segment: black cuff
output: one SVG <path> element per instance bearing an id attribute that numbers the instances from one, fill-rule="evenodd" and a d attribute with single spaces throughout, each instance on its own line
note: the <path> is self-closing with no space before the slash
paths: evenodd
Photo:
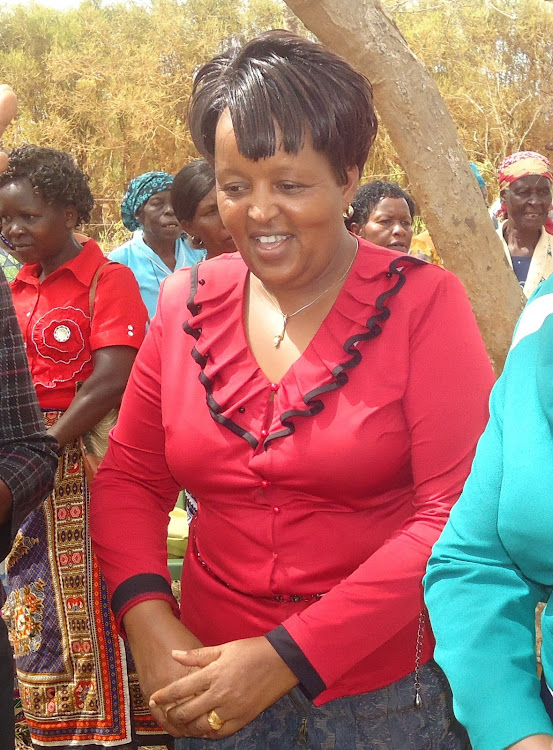
<path id="1" fill-rule="evenodd" d="M 120 612 L 128 602 L 143 594 L 157 592 L 165 594 L 174 599 L 170 585 L 164 577 L 158 574 L 146 573 L 135 575 L 121 583 L 117 588 L 112 597 L 111 606 L 117 620 Z"/>
<path id="2" fill-rule="evenodd" d="M 280 625 L 265 636 L 279 655 L 300 681 L 299 687 L 306 696 L 312 700 L 327 688 L 325 683 L 283 625 Z"/>

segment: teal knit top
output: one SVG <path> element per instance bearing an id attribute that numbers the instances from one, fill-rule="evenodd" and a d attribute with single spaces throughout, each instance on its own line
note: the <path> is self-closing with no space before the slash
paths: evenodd
<path id="1" fill-rule="evenodd" d="M 541 703 L 535 651 L 535 605 L 540 601 L 548 601 L 553 585 L 553 277 L 541 284 L 529 301 L 519 321 L 503 373 L 491 394 L 489 423 L 479 443 L 470 476 L 431 557 L 425 579 L 426 600 L 437 642 L 435 657 L 451 682 L 456 716 L 467 727 L 474 750 L 501 750 L 531 734 L 553 734 L 553 725 Z M 553 607 L 548 604 L 543 617 L 542 661 L 546 678 L 553 688 Z"/>

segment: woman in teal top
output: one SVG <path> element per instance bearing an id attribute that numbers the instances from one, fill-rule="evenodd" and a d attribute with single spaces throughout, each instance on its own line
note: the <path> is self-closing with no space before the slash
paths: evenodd
<path id="1" fill-rule="evenodd" d="M 147 172 L 131 180 L 121 206 L 122 221 L 126 228 L 133 232 L 132 238 L 109 254 L 109 259 L 127 265 L 133 272 L 139 285 L 142 298 L 151 320 L 156 310 L 160 284 L 168 276 L 178 269 L 191 266 L 205 257 L 205 250 L 192 249 L 186 241 L 181 227 L 175 215 L 171 202 L 170 189 L 173 183 L 173 176 L 164 172 Z"/>
<path id="2" fill-rule="evenodd" d="M 517 326 L 504 371 L 493 390 L 490 403 L 490 421 L 480 441 L 470 477 L 433 552 L 425 579 L 426 599 L 437 643 L 435 657 L 451 682 L 456 715 L 467 728 L 474 750 L 553 750 L 553 710 L 553 605 L 547 603 L 542 622 L 543 635 L 542 660 L 544 675 L 540 691 L 535 650 L 535 608 L 538 602 L 549 600 L 553 584 L 553 276 L 540 285 L 528 303 Z"/>

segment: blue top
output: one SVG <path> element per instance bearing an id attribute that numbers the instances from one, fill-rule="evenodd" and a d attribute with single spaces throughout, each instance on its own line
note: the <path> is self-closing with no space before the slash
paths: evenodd
<path id="1" fill-rule="evenodd" d="M 522 289 L 526 282 L 532 258 L 531 256 L 512 256 L 513 269 Z"/>
<path id="2" fill-rule="evenodd" d="M 434 548 L 425 579 L 426 599 L 437 642 L 435 657 L 452 684 L 455 713 L 468 730 L 474 750 L 501 750 L 528 736 L 541 733 L 553 736 L 553 725 L 541 701 L 535 651 L 535 605 L 540 601 L 548 602 L 553 586 L 553 276 L 539 285 L 520 318 L 502 376 L 491 393 L 489 423 L 479 443 L 471 473 L 441 537 Z M 542 656 L 545 678 L 553 686 L 553 605 L 550 601 L 544 611 Z"/>
<path id="3" fill-rule="evenodd" d="M 153 250 L 144 242 L 142 229 L 138 229 L 133 234 L 132 238 L 109 254 L 109 259 L 127 265 L 133 272 L 139 285 L 142 298 L 144 303 L 147 308 L 150 319 L 154 316 L 156 310 L 160 284 L 168 276 L 174 273 Z M 205 258 L 206 250 L 195 250 L 189 247 L 184 238 L 180 236 L 175 245 L 175 254 L 176 262 L 174 271 L 191 266 Z"/>

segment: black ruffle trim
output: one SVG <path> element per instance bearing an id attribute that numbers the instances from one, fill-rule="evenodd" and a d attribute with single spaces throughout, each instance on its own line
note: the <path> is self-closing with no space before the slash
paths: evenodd
<path id="1" fill-rule="evenodd" d="M 265 439 L 264 446 L 266 451 L 269 442 L 275 439 L 285 437 L 295 433 L 295 424 L 289 420 L 293 417 L 314 417 L 324 409 L 324 402 L 318 398 L 321 394 L 339 389 L 345 385 L 349 379 L 346 371 L 355 367 L 362 361 L 362 355 L 355 345 L 361 341 L 368 341 L 377 337 L 382 331 L 381 323 L 385 322 L 390 316 L 390 311 L 386 304 L 387 300 L 398 293 L 406 282 L 405 274 L 397 267 L 399 263 L 404 264 L 405 261 L 418 265 L 424 265 L 425 261 L 409 256 L 402 256 L 393 260 L 386 275 L 389 279 L 397 275 L 397 280 L 392 288 L 379 295 L 375 304 L 378 312 L 369 318 L 366 324 L 367 332 L 356 334 L 347 339 L 343 346 L 350 359 L 332 370 L 335 381 L 317 388 L 307 393 L 302 399 L 308 408 L 287 410 L 279 418 L 285 429 L 281 430 L 270 435 Z"/>
<path id="2" fill-rule="evenodd" d="M 221 414 L 222 408 L 213 397 L 211 380 L 205 375 L 204 370 L 207 360 L 207 355 L 200 354 L 195 346 L 192 350 L 191 355 L 200 368 L 199 379 L 206 392 L 206 402 L 211 415 L 214 420 L 248 442 L 255 451 L 258 445 L 258 441 L 255 436 L 241 427 L 230 419 Z M 187 307 L 192 316 L 196 316 L 201 310 L 201 306 L 195 302 L 195 297 L 197 292 L 199 267 L 201 266 L 201 262 L 192 267 L 191 272 L 191 277 L 190 294 L 187 303 Z M 188 321 L 183 322 L 183 331 L 198 340 L 201 334 L 201 329 L 195 329 L 189 325 Z"/>
<path id="3" fill-rule="evenodd" d="M 390 297 L 395 296 L 404 286 L 406 279 L 403 268 L 406 262 L 416 266 L 425 265 L 425 261 L 409 256 L 401 256 L 391 262 L 386 276 L 391 279 L 397 277 L 393 286 L 378 296 L 375 305 L 378 312 L 371 316 L 366 323 L 367 332 L 356 334 L 345 341 L 343 348 L 351 358 L 332 370 L 334 382 L 315 388 L 302 397 L 307 409 L 291 409 L 281 414 L 280 420 L 285 428 L 266 437 L 264 443 L 265 451 L 271 441 L 294 434 L 295 426 L 290 418 L 297 417 L 314 417 L 322 411 L 325 405 L 319 396 L 343 387 L 349 380 L 347 372 L 357 366 L 362 361 L 362 356 L 356 345 L 361 341 L 370 341 L 382 333 L 382 325 L 392 314 L 386 304 Z M 207 361 L 207 355 L 201 355 L 194 346 L 191 355 L 201 369 L 199 379 L 206 391 L 206 403 L 213 419 L 247 441 L 255 451 L 259 443 L 255 436 L 228 418 L 221 414 L 222 408 L 213 397 L 211 380 L 204 374 L 204 368 Z M 201 306 L 195 302 L 198 283 L 198 270 L 202 263 L 198 263 L 191 270 L 191 286 L 187 307 L 193 317 L 201 311 Z M 201 329 L 193 329 L 186 320 L 183 324 L 183 330 L 198 340 L 201 334 Z"/>
<path id="4" fill-rule="evenodd" d="M 191 268 L 190 279 L 190 293 L 187 302 L 187 307 L 192 316 L 196 316 L 201 310 L 201 305 L 195 302 L 195 297 L 197 292 L 199 267 L 201 266 L 201 261 Z M 193 329 L 186 320 L 183 325 L 184 331 L 198 340 L 201 334 L 201 329 Z"/>

